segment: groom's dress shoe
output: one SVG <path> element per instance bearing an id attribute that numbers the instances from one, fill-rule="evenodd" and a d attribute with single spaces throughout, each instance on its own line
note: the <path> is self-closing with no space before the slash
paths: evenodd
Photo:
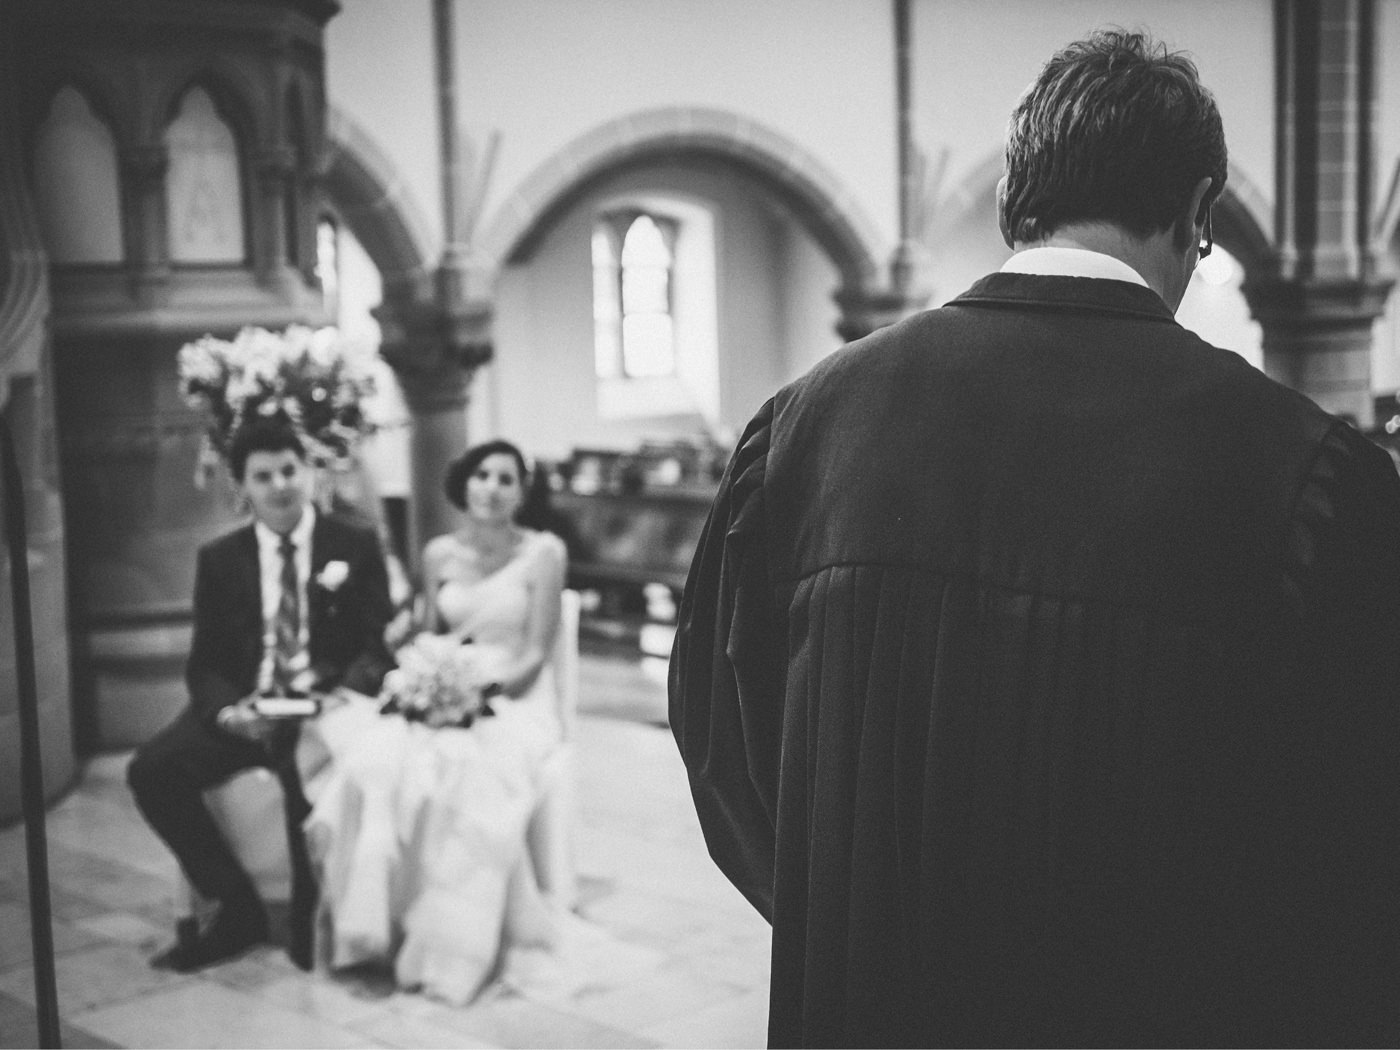
<path id="1" fill-rule="evenodd" d="M 200 932 L 189 919 L 179 925 L 176 944 L 152 958 L 151 966 L 181 973 L 189 973 L 233 958 L 268 938 L 268 926 L 265 911 L 258 905 L 238 907 L 221 906 L 213 921 Z"/>

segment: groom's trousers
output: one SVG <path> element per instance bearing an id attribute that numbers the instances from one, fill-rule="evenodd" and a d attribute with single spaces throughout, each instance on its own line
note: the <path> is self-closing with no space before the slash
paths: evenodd
<path id="1" fill-rule="evenodd" d="M 315 893 L 301 824 L 309 810 L 295 760 L 299 724 L 292 721 L 280 723 L 267 744 L 251 742 L 208 726 L 188 708 L 167 727 L 138 748 L 127 770 L 128 781 L 143 816 L 176 856 L 186 876 L 202 897 L 239 907 L 258 902 L 257 891 L 206 807 L 202 792 L 244 770 L 261 766 L 272 770 L 281 782 L 293 876 L 293 911 L 302 910 Z"/>

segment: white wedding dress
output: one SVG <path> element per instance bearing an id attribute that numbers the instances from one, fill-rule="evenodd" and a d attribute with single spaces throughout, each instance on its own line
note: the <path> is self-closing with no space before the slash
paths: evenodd
<path id="1" fill-rule="evenodd" d="M 322 902 L 317 927 L 319 960 L 333 968 L 392 959 L 398 984 L 457 1004 L 472 1000 L 491 977 L 514 973 L 558 985 L 560 952 L 574 952 L 591 939 L 583 922 L 540 894 L 526 847 L 526 827 L 544 788 L 541 781 L 548 757 L 562 742 L 551 671 L 547 664 L 526 695 L 494 700 L 495 717 L 480 718 L 469 729 L 434 729 L 377 712 L 377 703 L 360 698 L 325 713 L 317 726 L 333 758 L 306 824 L 308 842 L 322 878 Z M 484 659 L 513 652 L 522 644 L 529 610 L 528 564 L 535 535 L 516 558 L 487 579 L 468 585 L 448 579 L 436 596 L 437 608 L 449 627 L 467 633 Z"/>

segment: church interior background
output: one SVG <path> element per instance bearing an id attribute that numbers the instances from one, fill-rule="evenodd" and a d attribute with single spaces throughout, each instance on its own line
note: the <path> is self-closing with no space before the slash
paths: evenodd
<path id="1" fill-rule="evenodd" d="M 534 457 L 577 531 L 569 582 L 585 595 L 584 648 L 621 667 L 666 653 L 674 605 L 715 480 L 739 430 L 769 394 L 851 338 L 952 297 L 1006 258 L 993 213 L 1006 116 L 1052 50 L 1102 24 L 1139 28 L 1192 55 L 1220 104 L 1230 151 L 1229 183 L 1214 215 L 1217 250 L 1198 271 L 1177 319 L 1388 442 L 1400 379 L 1400 309 L 1392 293 L 1400 223 L 1400 0 L 463 0 L 8 0 L 0 9 L 0 395 L 24 476 L 46 796 L 57 804 L 91 768 L 143 741 L 182 705 L 195 549 L 238 517 L 224 476 L 199 484 L 201 419 L 178 397 L 176 351 L 205 332 L 227 337 L 244 325 L 331 324 L 378 356 L 377 432 L 366 445 L 357 479 L 412 577 L 423 541 L 453 524 L 438 478 L 467 443 L 504 435 Z M 0 827 L 20 821 L 19 735 L 11 609 L 0 602 Z M 636 1045 L 718 1045 L 719 1031 L 690 1031 Z M 478 1045 L 529 1045 L 500 1035 Z"/>

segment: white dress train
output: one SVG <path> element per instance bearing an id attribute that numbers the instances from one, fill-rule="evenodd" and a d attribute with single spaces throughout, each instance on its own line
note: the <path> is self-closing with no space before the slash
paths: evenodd
<path id="1" fill-rule="evenodd" d="M 377 703 L 360 697 L 325 713 L 317 726 L 333 758 L 305 828 L 323 883 L 317 942 L 318 958 L 332 969 L 392 959 L 398 984 L 453 1003 L 469 1002 L 498 974 L 519 990 L 562 995 L 595 958 L 613 969 L 645 969 L 653 953 L 617 942 L 548 899 L 539 891 L 526 846 L 526 828 L 543 792 L 548 759 L 562 741 L 551 672 L 547 665 L 525 696 L 494 701 L 496 716 L 479 719 L 468 729 L 435 729 L 377 713 Z M 523 642 L 529 603 L 528 549 L 484 581 L 468 585 L 448 580 L 435 598 L 449 626 L 469 633 L 484 660 L 509 654 Z"/>

